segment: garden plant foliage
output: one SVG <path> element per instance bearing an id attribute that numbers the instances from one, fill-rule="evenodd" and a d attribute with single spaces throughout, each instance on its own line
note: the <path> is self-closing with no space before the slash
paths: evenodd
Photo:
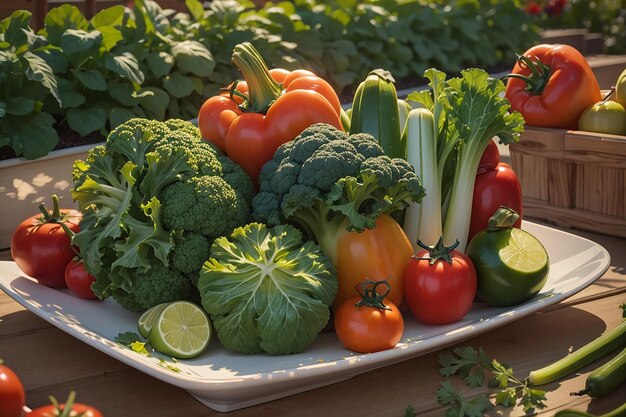
<path id="1" fill-rule="evenodd" d="M 32 159 L 45 155 L 57 145 L 59 126 L 64 125 L 81 136 L 98 133 L 104 136 L 114 127 L 134 117 L 193 119 L 203 101 L 240 76 L 231 62 L 232 47 L 244 41 L 252 41 L 270 67 L 306 68 L 325 78 L 339 91 L 348 93 L 374 68 L 385 68 L 397 78 L 414 80 L 428 68 L 433 67 L 452 73 L 469 66 L 491 69 L 509 68 L 517 54 L 537 41 L 538 29 L 516 0 L 460 0 L 453 2 L 437 0 L 332 0 L 300 0 L 269 3 L 259 9 L 249 0 L 214 0 L 205 8 L 200 0 L 186 0 L 187 13 L 164 10 L 153 0 L 136 0 L 133 10 L 119 5 L 104 9 L 89 20 L 72 4 L 64 4 L 51 10 L 46 17 L 44 28 L 37 32 L 32 29 L 30 11 L 19 11 L 0 22 L 0 146 L 9 146 L 16 155 Z"/>

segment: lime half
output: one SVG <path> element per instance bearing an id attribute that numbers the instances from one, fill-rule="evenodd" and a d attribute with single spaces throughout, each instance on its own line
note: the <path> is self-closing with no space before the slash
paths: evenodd
<path id="1" fill-rule="evenodd" d="M 169 303 L 163 303 L 155 306 L 151 308 L 146 311 L 140 316 L 138 320 L 137 327 L 139 332 L 144 338 L 148 338 L 151 330 L 155 322 L 159 315 L 167 305 Z"/>
<path id="2" fill-rule="evenodd" d="M 547 281 L 550 265 L 547 251 L 538 239 L 526 231 L 515 228 L 508 228 L 492 231 L 484 230 L 476 234 L 467 246 L 466 253 L 471 259 L 475 267 L 477 275 L 477 295 L 483 301 L 492 306 L 501 307 L 507 307 L 519 304 L 529 300 L 539 293 Z"/>
<path id="3" fill-rule="evenodd" d="M 546 251 L 542 244 L 532 235 L 519 229 L 511 229 L 510 239 L 507 245 L 500 249 L 499 255 L 503 263 L 513 270 L 522 273 L 532 273 L 545 268 L 548 262 L 548 256 Z"/>
<path id="4" fill-rule="evenodd" d="M 154 349 L 164 354 L 177 358 L 190 358 L 199 355 L 209 343 L 211 335 L 211 326 L 206 312 L 196 304 L 186 301 L 176 301 L 166 305 L 156 319 L 149 334 L 149 341 Z"/>

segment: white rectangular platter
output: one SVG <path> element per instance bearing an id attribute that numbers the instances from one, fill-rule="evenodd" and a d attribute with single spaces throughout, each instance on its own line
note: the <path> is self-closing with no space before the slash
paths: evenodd
<path id="1" fill-rule="evenodd" d="M 26 308 L 67 333 L 126 364 L 161 380 L 186 390 L 204 404 L 218 411 L 225 412 L 265 402 L 350 378 L 358 374 L 433 351 L 498 327 L 531 314 L 563 300 L 589 286 L 605 272 L 610 264 L 610 256 L 604 248 L 592 241 L 561 231 L 525 221 L 522 227 L 537 237 L 547 249 L 550 260 L 550 273 L 547 283 L 539 295 L 526 303 L 510 308 L 492 308 L 477 302 L 462 321 L 444 326 L 428 326 L 419 324 L 408 312 L 405 316 L 405 332 L 402 340 L 394 349 L 370 354 L 357 354 L 346 350 L 332 332 L 322 333 L 308 349 L 302 353 L 284 356 L 246 355 L 228 351 L 221 346 L 215 336 L 203 355 L 191 360 L 168 361 L 158 357 L 139 354 L 114 342 L 115 335 L 128 331 L 135 332 L 138 315 L 124 310 L 111 300 L 102 302 L 78 299 L 67 290 L 55 290 L 42 286 L 23 274 L 13 262 L 0 262 L 0 289 Z M 172 371 L 167 365 L 175 366 L 179 371 Z"/>

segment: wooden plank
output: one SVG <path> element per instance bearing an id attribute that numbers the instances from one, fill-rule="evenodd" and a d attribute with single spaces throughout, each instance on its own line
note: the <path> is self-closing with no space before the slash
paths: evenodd
<path id="1" fill-rule="evenodd" d="M 602 193 L 600 213 L 610 216 L 618 217 L 626 219 L 626 214 L 624 210 L 624 191 L 625 185 L 623 179 L 625 170 L 613 168 L 603 167 L 601 170 L 601 182 L 603 186 L 604 192 Z"/>
<path id="2" fill-rule="evenodd" d="M 547 202 L 549 198 L 548 191 L 548 160 L 544 158 L 540 158 L 533 155 L 528 155 L 516 153 L 511 153 L 512 158 L 513 168 L 517 175 L 521 186 L 523 199 L 528 198 L 536 199 Z"/>
<path id="3" fill-rule="evenodd" d="M 527 155 L 532 155 L 543 158 L 548 158 L 560 160 L 564 159 L 564 136 L 567 130 L 535 127 L 527 127 L 521 136 L 519 142 L 509 145 L 510 153 L 518 152 Z"/>
<path id="4" fill-rule="evenodd" d="M 580 181 L 576 183 L 577 193 L 582 193 L 583 197 L 582 204 L 579 208 L 592 212 L 599 213 L 601 212 L 601 202 L 603 190 L 602 177 L 602 168 L 594 165 L 579 165 L 579 169 L 582 168 L 584 175 L 578 178 Z"/>
<path id="5" fill-rule="evenodd" d="M 564 158 L 568 161 L 584 164 L 590 164 L 613 168 L 626 169 L 626 136 L 622 136 L 605 134 L 597 134 L 589 132 L 571 131 L 564 136 Z"/>
<path id="6" fill-rule="evenodd" d="M 552 205 L 568 208 L 572 206 L 573 193 L 572 184 L 572 178 L 575 174 L 575 166 L 563 160 L 547 159 L 547 182 L 548 202 Z"/>

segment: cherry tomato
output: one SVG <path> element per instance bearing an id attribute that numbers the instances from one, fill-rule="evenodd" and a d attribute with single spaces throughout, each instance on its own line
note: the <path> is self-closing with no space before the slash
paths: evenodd
<path id="1" fill-rule="evenodd" d="M 449 247 L 445 246 L 441 238 L 436 245 L 432 247 L 422 246 L 426 249 L 417 253 L 410 261 L 406 269 L 404 277 L 405 300 L 414 316 L 422 323 L 434 325 L 452 323 L 461 320 L 470 309 L 476 294 L 477 282 L 476 270 L 470 258 L 461 252 L 454 250 L 458 243 Z"/>
<path id="2" fill-rule="evenodd" d="M 495 169 L 500 162 L 500 157 L 499 150 L 496 143 L 492 140 L 486 148 L 481 157 L 478 168 L 477 173 L 481 173 L 487 171 Z"/>
<path id="3" fill-rule="evenodd" d="M 472 211 L 468 236 L 468 243 L 477 232 L 486 228 L 490 217 L 492 216 L 499 207 L 504 206 L 508 207 L 516 211 L 520 216 L 513 227 L 521 228 L 523 204 L 521 186 L 518 178 L 514 171 L 505 163 L 499 163 L 495 170 L 491 170 L 480 173 L 476 176 L 472 204 Z"/>
<path id="4" fill-rule="evenodd" d="M 91 288 L 91 284 L 95 282 L 95 278 L 85 270 L 85 268 L 83 260 L 78 258 L 73 258 L 68 264 L 65 271 L 65 281 L 68 288 L 80 298 L 91 299 L 98 299 Z"/>
<path id="5" fill-rule="evenodd" d="M 22 414 L 22 410 L 25 404 L 25 392 L 22 384 L 19 378 L 11 369 L 4 365 L 2 365 L 0 360 L 0 416 L 5 417 L 20 417 Z"/>
<path id="6" fill-rule="evenodd" d="M 366 281 L 364 293 L 346 300 L 336 309 L 334 319 L 335 330 L 338 338 L 347 349 L 361 353 L 370 353 L 393 348 L 400 340 L 403 334 L 404 326 L 402 314 L 395 304 L 385 299 L 385 297 L 389 291 L 389 284 L 385 281 Z M 388 290 L 381 295 L 375 290 L 378 285 L 386 285 Z"/>
<path id="7" fill-rule="evenodd" d="M 82 215 L 79 211 L 71 209 L 59 209 L 58 197 L 52 196 L 54 207 L 52 211 L 48 211 L 42 203 L 39 207 L 43 214 L 31 216 L 18 225 L 11 238 L 11 255 L 18 267 L 27 275 L 35 279 L 42 284 L 54 288 L 65 288 L 65 269 L 70 260 L 77 254 L 71 244 L 71 238 L 63 227 L 64 224 L 71 232 L 76 233 L 80 230 L 79 224 Z"/>
<path id="8" fill-rule="evenodd" d="M 53 403 L 45 406 L 39 407 L 26 414 L 25 417 L 103 417 L 103 414 L 97 409 L 89 405 L 74 402 L 75 392 L 72 391 L 69 396 L 66 403 L 59 404 L 52 398 Z M 64 411 L 67 406 L 71 411 L 68 413 Z"/>

